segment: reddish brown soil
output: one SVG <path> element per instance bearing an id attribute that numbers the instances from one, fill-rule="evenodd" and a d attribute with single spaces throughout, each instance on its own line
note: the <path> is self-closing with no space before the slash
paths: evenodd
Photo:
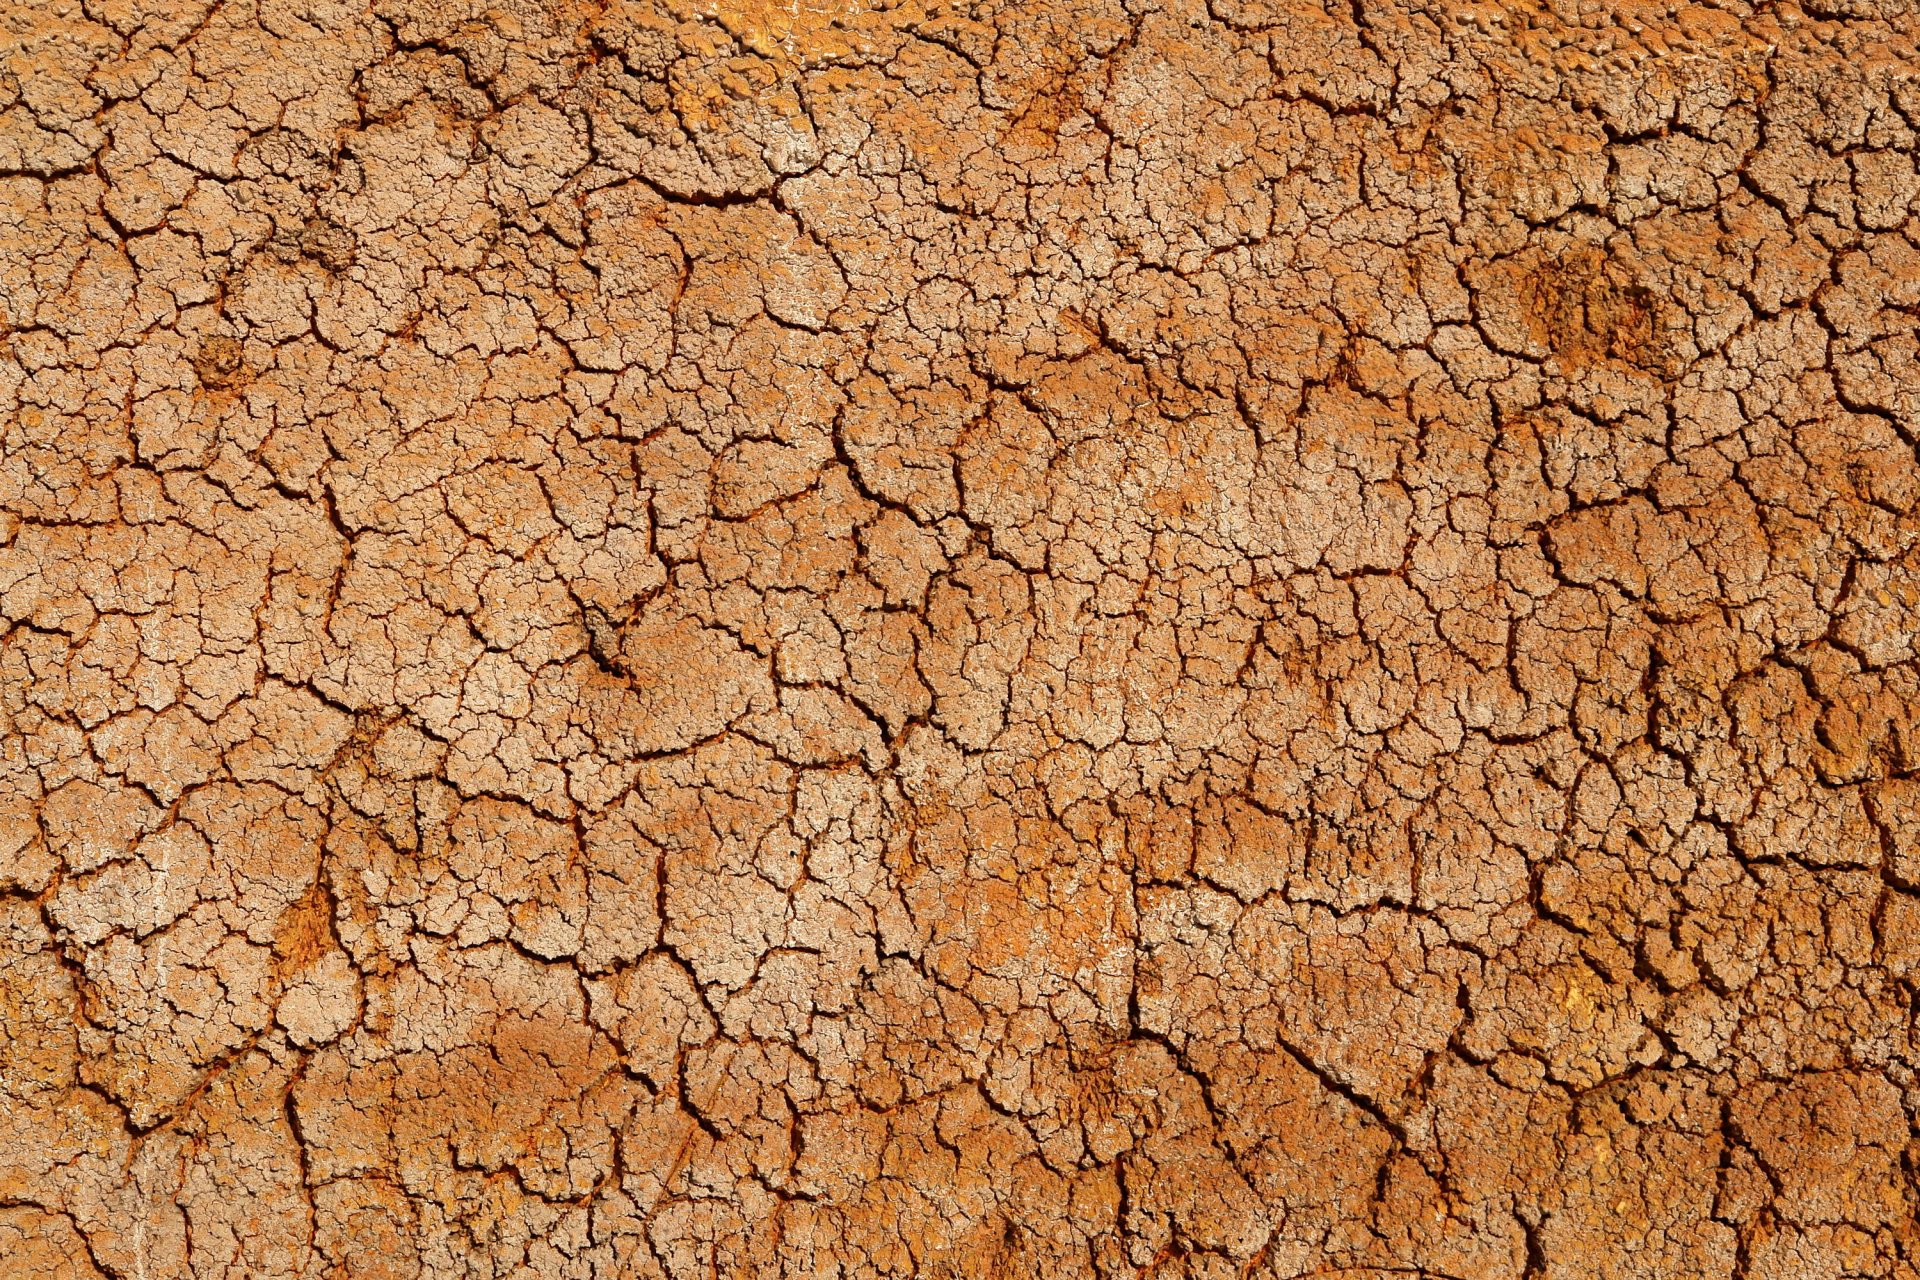
<path id="1" fill-rule="evenodd" d="M 691 1280 L 698 1277 L 1224 1277 L 1459 1280 L 1920 1278 L 1920 203 L 1920 18 L 1905 0 L 1551 0 L 0 0 L 0 1276 L 8 1280 Z"/>

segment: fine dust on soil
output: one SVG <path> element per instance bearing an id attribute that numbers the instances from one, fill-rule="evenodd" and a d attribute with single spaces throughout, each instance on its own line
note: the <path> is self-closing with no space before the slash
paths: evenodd
<path id="1" fill-rule="evenodd" d="M 0 0 L 0 1276 L 68 1280 L 635 1280 L 706 1277 L 1920 1278 L 1920 220 L 1920 17 L 1906 0 L 1017 0 Z"/>

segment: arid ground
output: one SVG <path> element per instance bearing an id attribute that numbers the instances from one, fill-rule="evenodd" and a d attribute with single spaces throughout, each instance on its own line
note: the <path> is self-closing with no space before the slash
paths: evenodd
<path id="1" fill-rule="evenodd" d="M 0 1276 L 7 1280 L 876 1280 L 883 1277 L 1799 1280 L 1920 1276 L 1920 13 L 1897 0 L 0 0 Z"/>

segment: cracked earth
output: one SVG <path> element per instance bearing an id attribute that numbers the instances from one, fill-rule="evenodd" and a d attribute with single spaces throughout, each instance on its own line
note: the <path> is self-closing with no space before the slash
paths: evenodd
<path id="1" fill-rule="evenodd" d="M 975 0 L 0 0 L 0 1272 L 9 1280 L 679 1280 L 694 1277 L 1920 1278 L 1920 18 L 1904 0 Z"/>

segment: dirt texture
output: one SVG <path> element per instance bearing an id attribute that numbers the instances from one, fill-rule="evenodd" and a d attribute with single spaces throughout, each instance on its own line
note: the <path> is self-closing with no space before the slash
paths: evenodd
<path id="1" fill-rule="evenodd" d="M 1745 1278 L 1920 1278 L 1920 17 L 1906 0 L 1724 0 L 0 0 L 0 1275 L 7 1280 L 682 1280 L 741 1277 Z"/>

